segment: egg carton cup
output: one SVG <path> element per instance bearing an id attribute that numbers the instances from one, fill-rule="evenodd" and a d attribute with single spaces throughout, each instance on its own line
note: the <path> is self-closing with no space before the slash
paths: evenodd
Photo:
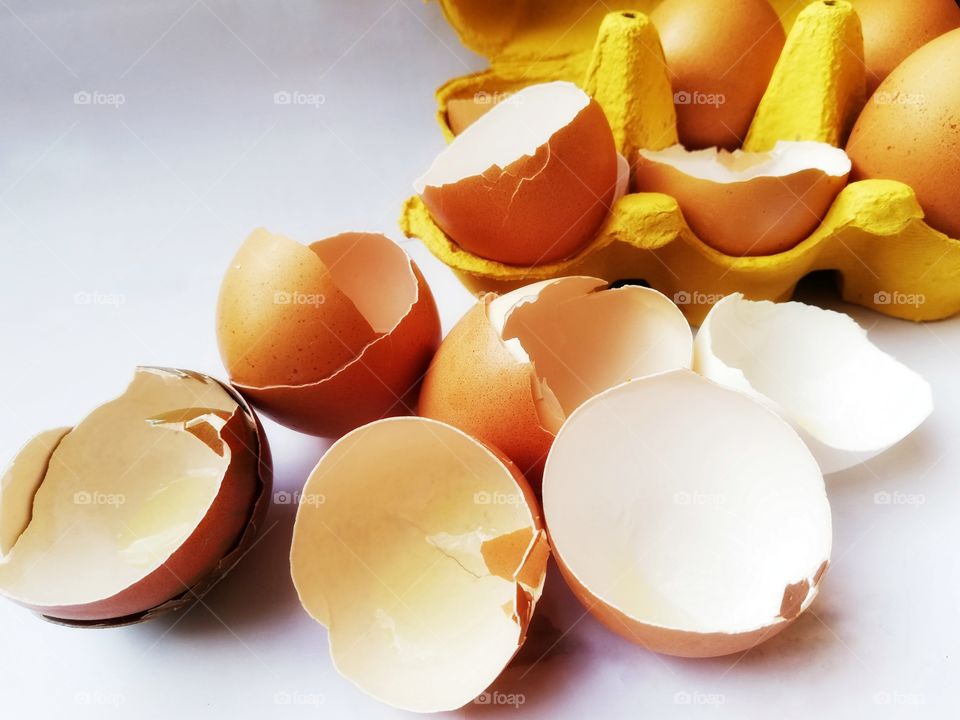
<path id="1" fill-rule="evenodd" d="M 504 292 L 534 281 L 571 274 L 596 276 L 611 282 L 645 282 L 673 299 L 692 323 L 699 325 L 715 302 L 734 291 L 756 300 L 788 301 L 802 277 L 816 271 L 834 271 L 842 299 L 891 316 L 916 321 L 938 320 L 960 313 L 960 242 L 928 226 L 911 187 L 893 180 L 864 180 L 847 184 L 813 233 L 788 251 L 766 256 L 728 256 L 708 246 L 689 228 L 675 199 L 661 193 L 629 193 L 617 201 L 595 238 L 574 256 L 560 262 L 524 267 L 496 262 L 465 251 L 436 225 L 418 195 L 406 200 L 399 224 L 407 237 L 417 237 L 474 292 Z M 612 128 L 618 151 L 633 162 L 640 148 L 656 150 L 678 143 L 673 94 L 657 31 L 646 16 L 659 2 L 607 3 L 567 0 L 547 5 L 530 1 L 502 5 L 458 0 L 440 0 L 443 11 L 466 46 L 491 59 L 488 70 L 450 80 L 437 90 L 438 120 L 447 139 L 510 93 L 532 84 L 557 80 L 575 81 L 600 103 Z M 817 141 L 841 147 L 864 103 L 866 83 L 860 22 L 850 3 L 840 0 L 819 0 L 799 9 L 786 0 L 773 0 L 789 35 L 744 143 L 745 151 L 769 151 L 778 140 Z"/>

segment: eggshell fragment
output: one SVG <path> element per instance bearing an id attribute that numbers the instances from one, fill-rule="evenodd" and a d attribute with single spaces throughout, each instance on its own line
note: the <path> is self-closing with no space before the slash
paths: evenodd
<path id="1" fill-rule="evenodd" d="M 235 257 L 221 288 L 217 325 L 221 354 L 234 385 L 262 411 L 286 426 L 310 434 L 335 437 L 366 422 L 390 415 L 407 414 L 415 404 L 421 378 L 440 340 L 440 322 L 432 294 L 418 268 L 402 249 L 381 234 L 346 233 L 307 245 L 258 229 L 248 238 Z"/>
<path id="2" fill-rule="evenodd" d="M 191 603 L 239 559 L 239 554 L 250 545 L 265 511 L 271 482 L 268 449 L 255 417 L 242 400 L 210 377 L 184 371 L 140 367 L 125 394 L 94 411 L 76 427 L 46 432 L 27 444 L 11 465 L 0 488 L 0 532 L 4 551 L 0 560 L 0 593 L 58 623 L 91 626 L 109 626 L 138 622 Z"/>
<path id="3" fill-rule="evenodd" d="M 712 380 L 748 393 L 771 407 L 795 427 L 813 451 L 824 474 L 841 471 L 881 453 L 917 428 L 933 410 L 931 387 L 917 374 L 869 342 L 866 331 L 846 315 L 797 302 L 779 303 L 749 301 L 738 293 L 725 298 L 712 307 L 696 338 L 694 369 Z"/>
<path id="4" fill-rule="evenodd" d="M 376 699 L 407 711 L 430 712 L 455 709 L 469 703 L 497 677 L 523 643 L 532 614 L 543 587 L 549 550 L 536 499 L 518 470 L 492 450 L 447 424 L 421 418 L 393 418 L 376 422 L 349 433 L 330 448 L 306 482 L 298 510 L 291 553 L 292 577 L 306 612 L 329 630 L 330 654 L 338 671 Z"/>
<path id="5" fill-rule="evenodd" d="M 568 277 L 536 283 L 498 297 L 486 295 L 451 331 L 439 349 L 425 377 L 419 408 L 420 414 L 452 424 L 505 452 L 534 483 L 539 479 L 549 447 L 564 418 L 589 397 L 625 380 L 679 367 L 689 367 L 692 354 L 692 333 L 680 310 L 661 293 L 635 285 L 610 289 L 605 281 L 588 277 Z"/>
<path id="6" fill-rule="evenodd" d="M 779 141 L 770 152 L 719 151 L 715 148 L 689 152 L 679 145 L 660 151 L 641 150 L 635 173 L 637 191 L 662 192 L 675 197 L 691 229 L 707 244 L 725 254 L 735 256 L 776 254 L 791 249 L 813 232 L 825 216 L 832 202 L 845 185 L 851 169 L 851 163 L 844 151 L 824 143 Z"/>
<path id="7" fill-rule="evenodd" d="M 831 544 L 831 517 L 822 476 L 808 448 L 786 422 L 752 398 L 713 383 L 689 371 L 680 370 L 639 379 L 612 388 L 583 404 L 564 424 L 550 452 L 543 480 L 544 511 L 554 552 L 563 575 L 581 602 L 609 629 L 655 652 L 688 657 L 716 656 L 747 650 L 786 628 L 814 600 L 829 559 Z"/>
<path id="8" fill-rule="evenodd" d="M 481 256 L 518 265 L 548 262 L 572 255 L 594 236 L 611 208 L 617 183 L 617 155 L 611 128 L 599 105 L 571 82 L 555 82 L 529 86 L 502 101 L 473 122 L 439 154 L 427 172 L 415 182 L 415 189 L 440 225 L 463 249 Z"/>

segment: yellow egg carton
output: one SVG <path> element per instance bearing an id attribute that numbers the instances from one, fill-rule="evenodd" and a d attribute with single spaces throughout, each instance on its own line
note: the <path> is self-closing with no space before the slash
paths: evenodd
<path id="1" fill-rule="evenodd" d="M 698 325 L 716 300 L 737 290 L 752 299 L 787 300 L 803 277 L 814 271 L 836 271 L 843 299 L 892 316 L 917 321 L 942 319 L 960 312 L 960 242 L 928 226 L 911 187 L 893 180 L 867 180 L 848 184 L 838 195 L 819 227 L 796 247 L 776 255 L 735 257 L 711 249 L 690 230 L 674 198 L 658 193 L 629 193 L 617 202 L 597 236 L 575 256 L 563 261 L 530 267 L 512 266 L 482 258 L 463 250 L 438 227 L 417 195 L 406 201 L 399 225 L 408 237 L 417 237 L 472 290 L 504 292 L 536 280 L 566 275 L 592 275 L 611 281 L 644 281 L 676 301 L 691 322 Z M 646 15 L 659 3 L 655 0 L 596 3 L 586 0 L 488 2 L 484 0 L 439 0 L 444 12 L 466 46 L 491 59 L 489 70 L 451 80 L 437 90 L 438 119 L 447 139 L 501 98 L 527 85 L 555 80 L 575 81 L 597 100 L 607 115 L 620 153 L 632 160 L 640 147 L 655 150 L 677 143 L 673 95 L 658 35 Z M 838 145 L 843 142 L 864 103 L 865 78 L 861 24 L 851 5 L 843 0 L 819 0 L 806 6 L 789 0 L 772 0 L 788 30 L 787 40 L 743 146 L 748 151 L 767 151 L 779 140 L 812 140 Z"/>

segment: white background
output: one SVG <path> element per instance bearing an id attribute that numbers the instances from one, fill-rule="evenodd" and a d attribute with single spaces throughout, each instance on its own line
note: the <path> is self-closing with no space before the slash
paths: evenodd
<path id="1" fill-rule="evenodd" d="M 346 230 L 382 231 L 399 240 L 396 219 L 413 181 L 442 146 L 431 95 L 438 83 L 486 64 L 461 48 L 436 7 L 413 0 L 351 2 L 176 0 L 93 2 L 0 0 L 0 456 L 4 462 L 36 431 L 75 422 L 123 389 L 137 364 L 185 367 L 224 377 L 215 344 L 214 309 L 219 282 L 231 256 L 248 232 L 259 225 L 308 241 Z M 522 708 L 468 706 L 466 716 L 763 717 L 900 717 L 958 717 L 957 648 L 960 637 L 960 540 L 957 436 L 960 425 L 960 320 L 920 326 L 845 307 L 869 329 L 875 342 L 924 374 L 933 383 L 937 409 L 930 421 L 902 445 L 868 464 L 829 479 L 835 530 L 833 564 L 820 599 L 790 630 L 743 656 L 697 661 L 656 656 L 605 631 L 574 602 L 554 572 L 538 612 L 540 623 L 523 658 L 496 685 L 503 692 L 523 693 Z M 330 667 L 325 632 L 301 611 L 289 579 L 287 557 L 294 507 L 273 505 L 265 534 L 243 563 L 193 610 L 155 622 L 113 631 L 76 631 L 48 625 L 8 602 L 0 603 L 0 716 L 4 718 L 213 717 L 388 717 L 402 715 L 365 697 Z M 268 423 L 280 490 L 299 488 L 326 445 Z M 469 307 L 470 297 L 416 242 L 406 242 L 434 288 L 446 329 Z M 324 95 L 319 107 L 274 104 L 275 92 Z M 123 105 L 82 104 L 73 102 L 75 92 L 123 94 Z M 900 493 L 888 506 L 874 501 L 877 492 Z"/>

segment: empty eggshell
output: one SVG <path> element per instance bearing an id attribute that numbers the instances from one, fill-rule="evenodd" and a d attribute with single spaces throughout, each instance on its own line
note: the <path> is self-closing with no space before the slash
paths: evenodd
<path id="1" fill-rule="evenodd" d="M 565 579 L 582 603 L 609 629 L 656 652 L 687 657 L 717 656 L 747 650 L 784 629 L 812 603 L 828 563 L 831 545 L 831 516 L 822 476 L 812 455 L 795 431 L 773 412 L 746 395 L 715 384 L 685 369 L 623 383 L 589 400 L 568 418 L 551 449 L 543 480 L 544 513 L 554 553 Z"/>
<path id="2" fill-rule="evenodd" d="M 500 296 L 487 295 L 448 333 L 424 378 L 419 414 L 450 423 L 505 452 L 533 482 L 537 482 L 553 438 L 566 416 L 590 396 L 626 380 L 674 368 L 691 366 L 692 333 L 680 310 L 660 292 L 640 286 L 609 287 L 605 281 L 588 277 L 567 277 L 539 282 Z"/>
<path id="3" fill-rule="evenodd" d="M 537 501 L 518 470 L 492 450 L 449 425 L 423 418 L 393 418 L 376 422 L 351 432 L 332 446 L 308 478 L 298 508 L 291 553 L 292 577 L 306 612 L 329 630 L 330 654 L 338 671 L 376 699 L 406 710 L 429 712 L 456 709 L 470 702 L 490 685 L 524 642 L 527 628 L 543 587 L 549 551 Z"/>
<path id="4" fill-rule="evenodd" d="M 658 152 L 642 150 L 634 173 L 637 191 L 666 193 L 676 199 L 690 227 L 706 244 L 727 255 L 768 255 L 786 251 L 810 235 L 822 220 L 834 199 L 846 183 L 851 167 L 850 161 L 843 150 L 824 143 L 781 141 L 769 152 L 721 151 L 715 149 L 687 151 L 679 144 Z"/>
<path id="5" fill-rule="evenodd" d="M 881 453 L 917 428 L 933 410 L 931 386 L 920 376 L 869 342 L 866 331 L 847 315 L 796 302 L 779 303 L 747 301 L 740 293 L 726 297 L 713 307 L 701 327 L 696 340 L 694 369 L 708 378 L 750 394 L 778 412 L 796 428 L 812 450 L 824 474 L 841 471 Z"/>
<path id="6" fill-rule="evenodd" d="M 439 316 L 431 293 L 417 266 L 399 246 L 380 234 L 346 233 L 306 245 L 261 229 L 250 235 L 235 257 L 221 287 L 217 325 L 221 354 L 233 384 L 262 411 L 284 425 L 309 434 L 334 437 L 372 420 L 391 415 L 407 414 L 415 404 L 420 380 L 440 340 Z"/>
<path id="7" fill-rule="evenodd" d="M 427 172 L 415 182 L 415 189 L 440 227 L 465 250 L 485 258 L 516 265 L 543 264 L 573 255 L 593 238 L 608 214 L 614 199 L 618 176 L 617 154 L 612 131 L 600 106 L 573 83 L 561 81 L 529 86 L 506 98 L 474 121 L 439 154 Z"/>
<path id="8" fill-rule="evenodd" d="M 0 485 L 0 593 L 62 625 L 113 626 L 138 622 L 190 604 L 236 563 L 251 543 L 266 510 L 271 483 L 269 450 L 255 417 L 240 397 L 208 376 L 177 370 L 140 367 L 125 394 L 95 410 L 76 427 L 45 432 L 27 444 L 8 469 Z"/>

